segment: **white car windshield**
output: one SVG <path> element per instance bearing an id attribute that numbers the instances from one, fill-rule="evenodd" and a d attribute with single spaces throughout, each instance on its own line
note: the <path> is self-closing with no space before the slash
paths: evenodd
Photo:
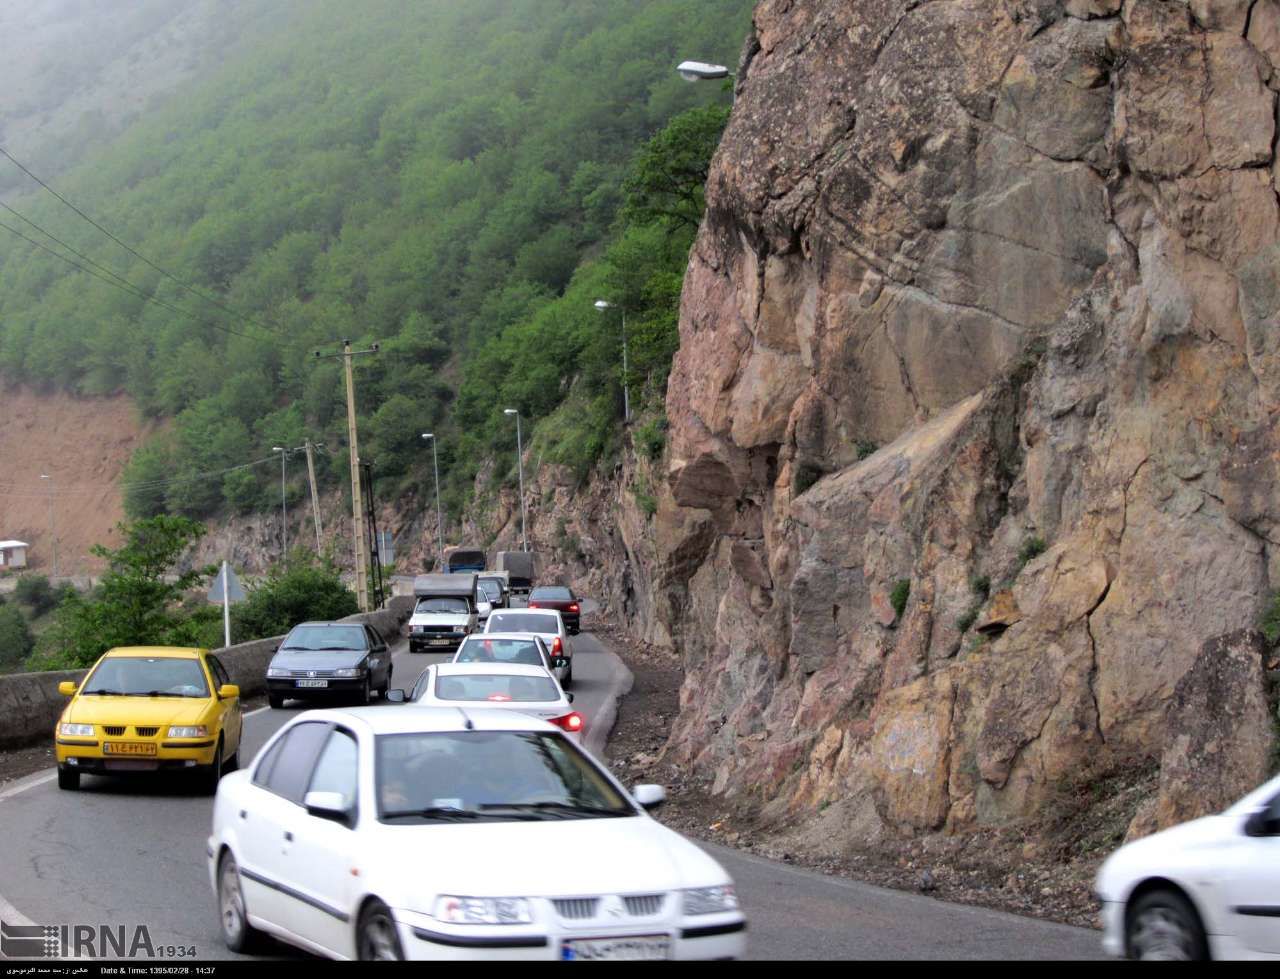
<path id="1" fill-rule="evenodd" d="M 560 692 L 550 676 L 490 674 L 437 676 L 435 687 L 436 699 L 463 702 L 489 702 L 494 703 L 511 702 L 534 703 L 560 701 Z"/>
<path id="2" fill-rule="evenodd" d="M 460 663 L 476 662 L 507 663 L 517 663 L 538 666 L 546 666 L 536 640 L 530 639 L 493 639 L 480 636 L 471 636 L 466 639 L 460 647 L 453 661 Z"/>
<path id="3" fill-rule="evenodd" d="M 489 619 L 489 631 L 516 631 L 555 635 L 561 633 L 557 616 L 525 613 L 515 614 L 496 612 Z"/>
<path id="4" fill-rule="evenodd" d="M 390 823 L 564 819 L 635 816 L 636 811 L 591 761 L 559 734 L 549 732 L 471 731 L 382 735 L 376 738 L 375 778 L 378 796 L 378 819 Z"/>
<path id="5" fill-rule="evenodd" d="M 415 614 L 422 613 L 468 614 L 469 610 L 466 600 L 461 598 L 438 597 L 420 599 L 415 606 Z"/>

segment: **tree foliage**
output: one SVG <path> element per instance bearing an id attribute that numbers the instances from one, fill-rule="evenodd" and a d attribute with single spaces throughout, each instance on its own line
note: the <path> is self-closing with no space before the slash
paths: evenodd
<path id="1" fill-rule="evenodd" d="M 335 620 L 359 612 L 356 596 L 342 581 L 337 568 L 329 557 L 317 558 L 312 552 L 299 548 L 291 552 L 286 561 L 273 567 L 266 577 L 250 588 L 246 601 L 233 607 L 233 641 L 282 635 L 300 622 L 312 620 Z"/>
<path id="2" fill-rule="evenodd" d="M 0 669 L 11 668 L 21 663 L 31 652 L 34 646 L 34 640 L 26 620 L 20 610 L 13 604 L 0 605 Z"/>

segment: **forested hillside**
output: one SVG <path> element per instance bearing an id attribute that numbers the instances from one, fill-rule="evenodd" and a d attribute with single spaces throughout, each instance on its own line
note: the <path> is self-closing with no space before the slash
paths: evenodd
<path id="1" fill-rule="evenodd" d="M 339 362 L 314 358 L 344 336 L 383 347 L 358 367 L 362 456 L 373 459 L 383 489 L 406 490 L 429 472 L 418 432 L 437 428 L 452 505 L 458 507 L 482 457 L 515 441 L 502 407 L 515 405 L 537 422 L 552 454 L 582 469 L 610 447 L 620 408 L 618 315 L 592 307 L 600 295 L 626 307 L 633 348 L 633 403 L 661 390 L 674 346 L 680 281 L 697 217 L 706 162 L 726 115 L 729 96 L 718 83 L 688 85 L 672 69 L 684 56 L 735 62 L 750 20 L 748 0 L 602 0 L 588 4 L 539 0 L 305 2 L 268 20 L 281 26 L 239 41 L 218 71 L 190 84 L 54 187 L 139 253 L 124 250 L 45 192 L 10 200 L 20 214 L 135 286 L 135 293 L 83 273 L 0 229 L 0 368 L 8 377 L 93 395 L 125 390 L 149 416 L 176 416 L 171 435 L 139 451 L 127 475 L 134 482 L 221 471 L 270 456 L 270 446 L 326 437 L 333 454 L 320 456 L 321 479 L 346 479 Z M 206 515 L 227 507 L 249 510 L 277 498 L 270 465 L 130 491 L 129 510 Z M 0 221 L 65 256 L 60 246 L 7 212 Z"/>

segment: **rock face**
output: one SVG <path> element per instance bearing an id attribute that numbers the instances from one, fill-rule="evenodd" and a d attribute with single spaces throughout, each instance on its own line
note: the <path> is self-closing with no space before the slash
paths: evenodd
<path id="1" fill-rule="evenodd" d="M 827 801 L 858 800 L 848 834 L 956 832 L 1015 823 L 1033 814 L 1052 786 L 1104 767 L 1118 772 L 1164 760 L 1159 824 L 1221 805 L 1255 785 L 1274 731 L 1261 703 L 1260 656 L 1238 633 L 1256 622 L 1280 572 L 1280 244 L 1275 121 L 1280 75 L 1280 4 L 1275 0 L 959 0 L 947 3 L 762 0 L 738 73 L 735 108 L 708 185 L 708 212 L 686 275 L 679 350 L 669 387 L 670 467 L 657 520 L 653 603 L 662 631 L 683 651 L 688 675 L 667 755 L 712 776 L 727 800 L 758 801 L 764 819 L 795 820 Z M 1198 729 L 1192 719 L 1207 709 L 1230 710 L 1238 731 Z M 1217 765 L 1194 789 L 1185 773 Z"/>

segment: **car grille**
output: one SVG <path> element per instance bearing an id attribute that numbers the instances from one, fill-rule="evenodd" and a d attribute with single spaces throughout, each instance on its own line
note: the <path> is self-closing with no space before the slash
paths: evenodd
<path id="1" fill-rule="evenodd" d="M 119 737 L 124 735 L 126 729 L 125 726 L 104 726 L 104 731 L 107 736 L 115 737 Z"/>
<path id="2" fill-rule="evenodd" d="M 588 919 L 594 917 L 599 903 L 599 898 L 571 898 L 569 899 L 554 899 L 553 903 L 560 917 L 567 919 Z"/>
<path id="3" fill-rule="evenodd" d="M 426 625 L 424 626 L 413 626 L 415 632 L 423 634 L 462 634 L 460 629 L 455 626 Z"/>
<path id="4" fill-rule="evenodd" d="M 138 736 L 150 738 L 155 736 L 160 728 L 152 726 L 153 727 L 135 727 L 135 731 Z"/>
<path id="5" fill-rule="evenodd" d="M 331 670 L 316 670 L 312 671 L 304 670 L 294 670 L 290 672 L 290 676 L 296 678 L 326 678 L 334 676 L 335 671 Z"/>
<path id="6" fill-rule="evenodd" d="M 624 896 L 623 900 L 628 913 L 633 916 L 644 916 L 655 915 L 661 911 L 665 896 L 661 894 L 642 895 Z"/>

